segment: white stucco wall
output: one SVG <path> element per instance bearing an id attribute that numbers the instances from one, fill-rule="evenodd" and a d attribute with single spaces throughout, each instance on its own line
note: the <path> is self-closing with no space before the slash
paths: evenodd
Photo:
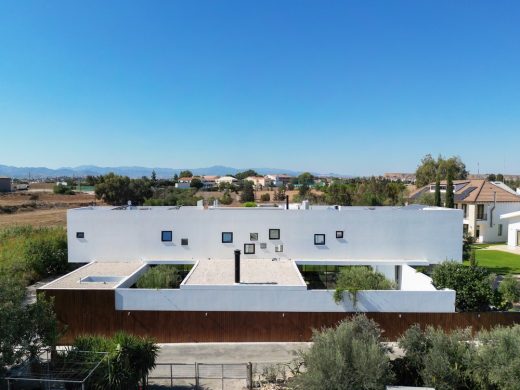
<path id="1" fill-rule="evenodd" d="M 243 250 L 244 243 L 251 243 L 249 233 L 259 233 L 255 255 L 242 254 L 243 258 L 337 259 L 374 259 L 388 261 L 412 261 L 421 260 L 436 263 L 451 259 L 460 261 L 462 243 L 462 211 L 453 209 L 380 207 L 373 210 L 361 207 L 345 207 L 341 209 L 292 210 L 249 208 L 202 209 L 186 207 L 171 209 L 159 207 L 146 210 L 111 210 L 107 208 L 86 208 L 69 210 L 67 215 L 69 254 L 69 262 L 194 259 L 221 258 L 232 258 L 234 249 Z M 173 230 L 173 242 L 161 242 L 161 230 Z M 222 244 L 221 232 L 234 232 L 233 244 Z M 314 234 L 326 234 L 326 246 L 314 245 Z M 269 228 L 280 229 L 280 240 L 268 240 Z M 336 239 L 336 230 L 344 231 L 344 239 Z M 181 238 L 188 238 L 189 246 L 180 246 Z M 283 244 L 283 253 L 275 252 L 275 245 Z M 85 238 L 76 238 L 76 232 L 84 232 Z M 260 243 L 267 243 L 267 249 L 260 249 Z"/>
<path id="2" fill-rule="evenodd" d="M 520 216 L 516 217 L 507 219 L 503 219 L 500 221 L 505 221 L 509 222 L 508 227 L 508 238 L 507 245 L 513 247 L 520 247 L 519 243 L 517 241 L 517 232 L 520 232 Z"/>
<path id="3" fill-rule="evenodd" d="M 487 220 L 476 220 L 476 205 L 468 205 L 469 209 L 470 233 L 475 235 L 476 228 L 477 224 L 480 228 L 480 236 L 477 238 L 479 243 L 489 243 L 504 242 L 508 241 L 509 234 L 508 233 L 509 229 L 508 228 L 509 221 L 507 220 L 500 219 L 500 215 L 506 214 L 511 212 L 520 211 L 520 202 L 497 202 L 494 210 L 492 212 L 493 203 L 484 203 L 484 212 L 487 216 Z M 498 224 L 502 224 L 502 235 L 498 236 L 499 230 Z M 493 226 L 490 226 L 491 222 L 491 215 L 494 215 L 492 220 Z"/>
<path id="4" fill-rule="evenodd" d="M 153 290 L 122 288 L 116 289 L 116 310 L 196 311 L 259 311 L 282 312 L 351 312 L 355 311 L 366 312 L 455 312 L 455 291 L 451 290 L 431 291 L 402 291 L 398 290 L 378 291 L 359 291 L 355 308 L 348 292 L 344 294 L 344 300 L 337 305 L 333 298 L 334 290 L 308 290 L 303 287 L 253 286 L 240 286 L 191 286 L 173 290 Z"/>

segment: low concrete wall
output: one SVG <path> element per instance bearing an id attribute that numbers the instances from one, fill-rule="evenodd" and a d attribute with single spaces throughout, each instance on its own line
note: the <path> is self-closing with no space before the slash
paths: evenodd
<path id="1" fill-rule="evenodd" d="M 432 279 L 426 275 L 422 273 L 418 272 L 413 268 L 407 265 L 402 265 L 401 290 L 404 291 L 437 291 L 432 283 Z"/>
<path id="2" fill-rule="evenodd" d="M 336 304 L 333 298 L 334 290 L 308 290 L 303 287 L 255 286 L 193 286 L 176 289 L 140 289 L 118 288 L 115 293 L 116 309 L 121 310 L 178 311 L 255 311 L 278 312 L 428 312 L 455 312 L 455 291 L 451 290 L 433 291 L 408 291 L 394 290 L 360 291 L 357 295 L 357 302 L 355 308 L 349 293 L 345 292 L 342 303 Z"/>

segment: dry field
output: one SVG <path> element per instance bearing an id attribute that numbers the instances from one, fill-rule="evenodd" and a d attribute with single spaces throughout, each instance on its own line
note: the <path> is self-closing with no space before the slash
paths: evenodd
<path id="1" fill-rule="evenodd" d="M 91 204 L 96 201 L 94 195 L 85 194 L 65 195 L 59 195 L 51 193 L 26 191 L 27 192 L 17 192 L 6 194 L 0 194 L 0 228 L 15 225 L 21 225 L 26 224 L 34 226 L 66 226 L 66 209 L 84 206 Z"/>

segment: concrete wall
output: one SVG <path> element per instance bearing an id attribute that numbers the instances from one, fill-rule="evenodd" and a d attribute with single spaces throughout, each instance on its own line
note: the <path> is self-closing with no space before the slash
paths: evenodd
<path id="1" fill-rule="evenodd" d="M 360 291 L 357 295 L 357 302 L 355 307 L 348 291 L 344 295 L 343 301 L 336 305 L 333 298 L 334 290 L 308 290 L 304 287 L 256 286 L 235 285 L 231 286 L 193 286 L 187 285 L 177 289 L 142 289 L 120 288 L 116 289 L 116 310 L 182 311 L 255 311 L 282 312 L 352 312 L 356 311 L 367 312 L 455 312 L 455 291 L 451 290 L 431 291 L 404 291 L 396 290 Z"/>
<path id="2" fill-rule="evenodd" d="M 252 255 L 243 254 L 243 258 L 338 259 L 362 259 L 391 260 L 424 260 L 435 263 L 453 259 L 460 261 L 462 243 L 462 210 L 428 208 L 424 209 L 383 207 L 375 209 L 348 207 L 338 210 L 331 209 L 299 210 L 244 208 L 203 209 L 184 207 L 177 209 L 157 207 L 148 209 L 114 210 L 103 208 L 88 208 L 69 210 L 67 215 L 69 256 L 69 262 L 153 260 L 232 258 L 234 249 L 243 250 L 244 243 L 256 243 L 256 253 Z M 226 244 L 221 242 L 221 232 L 234 232 L 234 243 Z M 161 242 L 161 230 L 173 230 L 173 242 Z M 314 234 L 326 234 L 326 245 L 314 245 Z M 270 240 L 268 236 L 269 229 L 280 229 L 280 240 Z M 336 239 L 336 230 L 344 230 L 344 238 Z M 259 241 L 250 241 L 250 233 L 258 233 Z M 188 238 L 189 245 L 181 246 L 181 238 Z M 275 245 L 283 245 L 283 253 L 275 251 Z M 76 238 L 76 232 L 84 232 L 84 238 Z M 260 243 L 266 243 L 266 249 L 260 249 Z"/>

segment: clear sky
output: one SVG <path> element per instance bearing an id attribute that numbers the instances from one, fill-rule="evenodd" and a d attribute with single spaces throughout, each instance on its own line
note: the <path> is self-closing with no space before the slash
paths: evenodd
<path id="1" fill-rule="evenodd" d="M 35 1 L 0 1 L 0 165 L 61 167 L 88 164 L 107 166 L 136 165 L 163 167 L 202 167 L 219 164 L 241 168 L 270 167 L 350 174 L 378 174 L 391 171 L 413 171 L 421 157 L 427 153 L 460 156 L 472 172 L 498 172 L 520 174 L 520 0 L 327 1 L 279 0 L 201 1 Z"/>

